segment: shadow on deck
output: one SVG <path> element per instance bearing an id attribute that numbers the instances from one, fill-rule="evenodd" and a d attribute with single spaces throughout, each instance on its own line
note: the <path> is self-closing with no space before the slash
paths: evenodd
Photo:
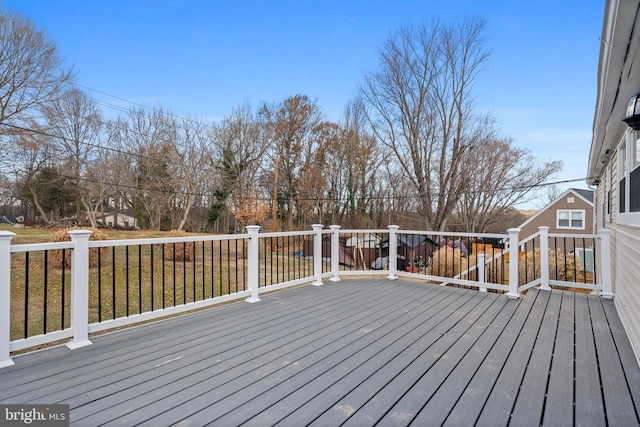
<path id="1" fill-rule="evenodd" d="M 573 292 L 532 290 L 524 297 L 513 301 L 502 295 L 398 280 L 365 279 L 327 283 L 321 287 L 309 286 L 264 296 L 258 304 L 237 303 L 92 338 L 93 345 L 72 351 L 59 347 L 14 357 L 16 365 L 0 371 L 0 403 L 69 403 L 72 424 L 83 425 L 233 425 L 333 426 L 338 425 L 490 425 L 638 425 L 640 401 L 640 370 L 611 300 Z"/>

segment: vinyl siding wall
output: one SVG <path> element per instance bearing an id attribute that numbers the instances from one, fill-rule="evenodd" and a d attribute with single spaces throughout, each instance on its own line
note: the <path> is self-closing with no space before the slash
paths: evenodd
<path id="1" fill-rule="evenodd" d="M 616 223 L 618 208 L 618 154 L 617 150 L 613 154 L 607 167 L 611 177 L 611 206 L 609 220 L 606 220 L 606 193 L 607 185 L 605 181 L 601 181 L 596 190 L 595 197 L 597 210 L 596 227 L 596 232 L 604 227 L 611 231 L 611 247 L 612 287 L 615 295 L 614 302 L 637 357 L 640 361 L 640 261 L 640 228 Z"/>
<path id="2" fill-rule="evenodd" d="M 608 227 L 612 232 L 612 280 L 615 304 L 638 359 L 640 360 L 640 261 L 640 230 L 634 227 L 613 223 Z"/>

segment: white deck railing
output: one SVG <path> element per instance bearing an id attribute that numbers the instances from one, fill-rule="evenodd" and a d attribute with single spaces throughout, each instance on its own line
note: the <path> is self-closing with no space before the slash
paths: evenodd
<path id="1" fill-rule="evenodd" d="M 337 281 L 346 276 L 385 275 L 390 280 L 405 277 L 439 284 L 470 287 L 486 292 L 489 288 L 514 298 L 534 285 L 547 290 L 554 286 L 579 288 L 597 291 L 604 297 L 611 298 L 610 240 L 608 230 L 596 235 L 572 235 L 548 234 L 548 227 L 541 227 L 539 232 L 523 241 L 518 241 L 519 229 L 510 229 L 507 234 L 456 233 L 404 230 L 394 225 L 378 230 L 341 230 L 340 226 L 313 225 L 312 230 L 300 232 L 260 233 L 260 226 L 248 226 L 246 234 L 126 240 L 90 241 L 91 231 L 83 230 L 70 231 L 71 242 L 11 245 L 14 233 L 0 230 L 0 368 L 12 365 L 11 352 L 70 338 L 66 345 L 72 349 L 91 344 L 89 334 L 244 298 L 249 303 L 259 302 L 261 293 L 308 283 L 319 287 L 325 279 Z M 16 255 L 34 253 L 60 250 L 71 251 L 70 270 L 67 277 L 62 267 L 62 313 L 57 330 L 47 330 L 46 321 L 47 314 L 46 285 L 44 291 L 44 332 L 34 335 L 26 333 L 30 304 L 43 304 L 29 297 L 29 262 L 17 266 Z M 594 271 L 587 273 L 587 259 L 581 261 L 583 283 L 564 280 L 569 275 L 556 274 L 561 279 L 549 277 L 554 268 L 545 254 L 557 253 L 557 239 L 572 239 L 573 269 L 579 272 L 576 252 L 599 254 L 592 262 Z M 101 295 L 101 270 L 110 268 L 113 285 L 111 319 L 91 314 L 90 295 Z M 116 248 L 126 248 L 126 315 L 118 315 L 116 307 Z M 135 248 L 137 256 L 138 313 L 129 313 L 130 292 L 129 285 L 129 248 Z M 166 245 L 174 247 L 192 245 L 196 254 L 192 261 L 179 263 L 165 259 Z M 162 248 L 161 255 L 162 286 L 155 292 L 161 292 L 162 308 L 155 308 L 153 300 L 154 285 L 154 259 L 159 258 L 157 245 Z M 89 268 L 90 250 L 101 251 L 110 248 L 113 254 L 111 264 Z M 24 337 L 12 337 L 12 328 L 17 328 L 11 314 L 22 310 L 24 314 Z M 165 289 L 165 264 L 173 262 L 173 291 Z M 176 301 L 176 269 L 182 270 L 182 301 Z M 151 289 L 151 305 L 144 310 L 142 298 L 143 286 Z M 12 301 L 12 292 L 23 286 L 24 302 Z M 188 283 L 193 287 L 191 302 L 187 297 L 187 271 L 194 276 Z M 19 268 L 25 268 L 25 279 L 11 276 Z M 173 303 L 165 306 L 165 293 L 173 292 Z M 65 280 L 70 282 L 70 295 L 64 296 Z M 69 305 L 70 319 L 65 322 L 64 305 Z M 98 311 L 103 307 L 102 297 L 97 296 Z M 592 249 L 575 242 L 593 242 Z M 197 297 L 196 286 L 201 290 L 202 298 Z M 527 273 L 528 262 L 533 265 Z M 205 295 L 208 286 L 211 296 Z M 142 277 L 151 273 L 151 279 Z"/>

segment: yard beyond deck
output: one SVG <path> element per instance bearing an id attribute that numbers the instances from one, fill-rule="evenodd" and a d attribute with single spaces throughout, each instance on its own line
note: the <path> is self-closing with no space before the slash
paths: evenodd
<path id="1" fill-rule="evenodd" d="M 92 338 L 93 345 L 75 350 L 59 347 L 15 357 L 16 366 L 0 369 L 0 403 L 69 403 L 72 425 L 222 425 L 286 426 L 387 425 L 555 425 L 639 425 L 640 371 L 612 301 L 580 293 L 530 290 L 526 296 L 514 301 L 503 295 L 399 280 L 361 279 L 304 287 L 263 296 L 259 303 L 240 302 Z"/>

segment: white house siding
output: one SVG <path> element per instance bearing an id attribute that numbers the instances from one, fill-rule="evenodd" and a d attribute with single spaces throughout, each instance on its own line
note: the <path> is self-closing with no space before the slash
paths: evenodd
<path id="1" fill-rule="evenodd" d="M 640 237 L 637 229 L 619 224 L 610 224 L 607 228 L 612 231 L 612 279 L 615 304 L 621 319 L 635 352 L 637 358 L 640 359 L 640 261 Z"/>
<path id="2" fill-rule="evenodd" d="M 632 136 L 630 128 L 623 122 L 630 98 L 640 92 L 640 5 L 637 1 L 619 0 L 605 0 L 604 14 L 598 66 L 596 108 L 593 125 L 593 134 L 587 170 L 587 184 L 598 186 L 596 194 L 597 218 L 595 222 L 599 230 L 605 228 L 611 231 L 611 244 L 612 286 L 615 295 L 614 300 L 623 324 L 639 360 L 640 352 L 640 261 L 640 212 L 632 212 L 628 209 L 623 215 L 619 211 L 620 200 L 619 193 L 620 167 L 619 162 L 623 155 L 618 151 L 623 140 L 631 155 L 630 142 L 640 134 Z M 630 173 L 636 166 L 634 158 L 627 154 L 627 189 L 631 193 Z M 606 212 L 607 191 L 610 182 L 611 207 L 608 219 Z"/>

